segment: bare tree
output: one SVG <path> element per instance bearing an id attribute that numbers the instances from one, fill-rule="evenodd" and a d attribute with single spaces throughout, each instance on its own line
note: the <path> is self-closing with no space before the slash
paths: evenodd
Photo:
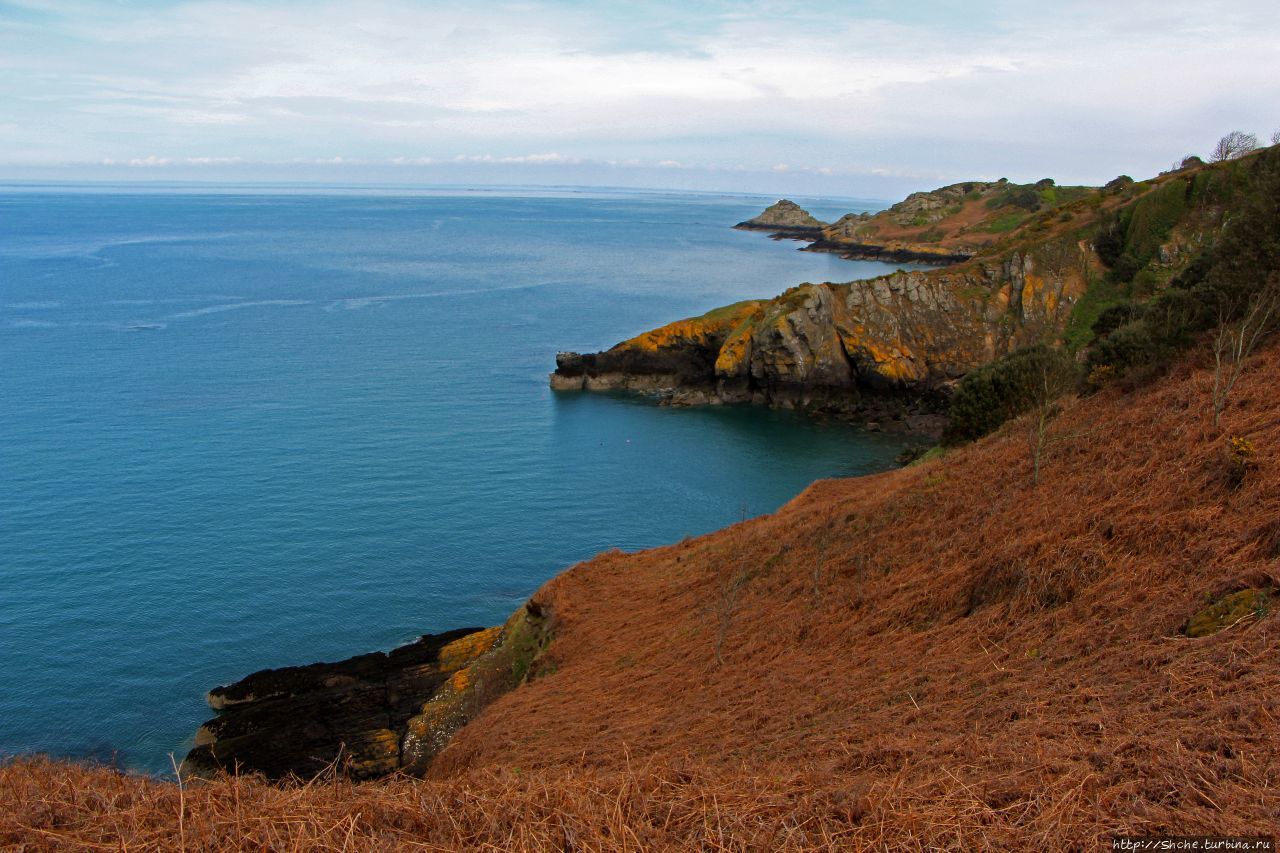
<path id="1" fill-rule="evenodd" d="M 1270 139 L 1272 145 L 1280 145 L 1280 130 L 1276 130 L 1278 131 L 1273 132 Z"/>
<path id="2" fill-rule="evenodd" d="M 1280 274 L 1272 273 L 1262 288 L 1253 292 L 1247 299 L 1242 310 L 1234 310 L 1236 306 L 1225 300 L 1219 306 L 1219 319 L 1213 341 L 1214 363 L 1214 379 L 1212 399 L 1214 429 L 1218 428 L 1228 400 L 1243 370 L 1245 362 L 1267 335 L 1273 330 L 1280 315 Z"/>
<path id="3" fill-rule="evenodd" d="M 1255 134 L 1238 131 L 1232 131 L 1221 138 L 1213 150 L 1210 159 L 1214 162 L 1220 162 L 1238 158 L 1250 153 L 1258 148 L 1258 140 Z"/>

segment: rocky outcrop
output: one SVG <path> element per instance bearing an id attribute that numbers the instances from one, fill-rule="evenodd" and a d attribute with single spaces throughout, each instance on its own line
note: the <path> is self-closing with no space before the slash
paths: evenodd
<path id="1" fill-rule="evenodd" d="M 930 264 L 949 265 L 966 261 L 972 256 L 969 252 L 953 250 L 941 247 L 909 242 L 887 242 L 882 244 L 861 242 L 851 236 L 837 240 L 829 239 L 824 230 L 824 236 L 805 247 L 802 251 L 829 252 L 850 260 L 868 260 L 904 264 Z"/>
<path id="2" fill-rule="evenodd" d="M 748 301 L 721 308 L 700 317 L 678 321 L 623 342 L 607 351 L 591 354 L 564 352 L 557 354 L 557 369 L 551 376 L 551 384 L 554 390 L 626 390 L 648 392 L 665 392 L 677 388 L 696 388 L 707 383 L 707 378 L 714 375 L 716 363 L 727 340 L 737 331 L 748 326 L 759 317 L 766 302 Z"/>
<path id="3" fill-rule="evenodd" d="M 827 225 L 789 199 L 782 199 L 767 208 L 759 215 L 753 218 L 739 223 L 734 227 L 739 229 L 768 231 L 778 238 L 807 239 L 816 239 L 821 237 L 823 228 Z"/>
<path id="4" fill-rule="evenodd" d="M 1003 187 L 1008 182 L 963 182 L 928 191 L 912 193 L 906 199 L 891 206 L 886 213 L 887 217 L 901 226 L 934 224 L 945 218 L 951 208 L 975 197 L 982 198 L 990 196 L 993 191 Z"/>
<path id="5" fill-rule="evenodd" d="M 219 714 L 201 726 L 182 765 L 183 775 L 208 776 L 224 771 L 260 773 L 274 779 L 292 776 L 308 778 L 331 767 L 353 779 L 375 778 L 396 771 L 421 773 L 457 730 L 483 706 L 527 677 L 551 635 L 551 615 L 532 600 L 514 614 L 505 625 L 486 629 L 462 629 L 423 638 L 389 652 L 375 652 L 337 662 L 259 671 L 237 682 L 210 690 L 207 702 Z"/>
<path id="6" fill-rule="evenodd" d="M 562 353 L 550 381 L 557 390 L 619 388 L 659 392 L 672 403 L 751 402 L 781 407 L 832 411 L 878 419 L 888 398 L 924 413 L 952 379 L 1017 347 L 1033 343 L 1059 331 L 1085 289 L 1094 255 L 1086 243 L 1054 241 L 986 263 L 972 262 L 945 270 L 901 272 L 865 281 L 800 285 L 767 302 L 745 302 L 701 317 L 674 323 L 624 342 L 607 351 L 590 355 Z"/>

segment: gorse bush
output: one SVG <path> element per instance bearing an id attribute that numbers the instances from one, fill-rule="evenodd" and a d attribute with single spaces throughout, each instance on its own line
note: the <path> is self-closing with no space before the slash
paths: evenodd
<path id="1" fill-rule="evenodd" d="M 1111 306 L 1101 311 L 1091 327 L 1093 334 L 1098 338 L 1109 334 L 1122 326 L 1141 319 L 1145 311 L 1145 306 L 1135 303 L 1128 302 Z"/>
<path id="2" fill-rule="evenodd" d="M 1078 381 L 1079 369 L 1069 355 L 1059 350 L 1041 345 L 1017 351 L 966 374 L 959 384 L 951 400 L 950 419 L 944 438 L 944 444 L 952 445 L 978 438 L 993 431 L 1006 421 L 1038 406 L 1045 404 Z"/>

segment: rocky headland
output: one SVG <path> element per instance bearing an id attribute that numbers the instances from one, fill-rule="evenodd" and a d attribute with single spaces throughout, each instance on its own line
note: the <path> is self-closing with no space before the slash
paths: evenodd
<path id="1" fill-rule="evenodd" d="M 1087 286 L 1093 263 L 1087 245 L 1065 239 L 983 263 L 973 262 L 943 271 L 902 271 L 862 282 L 807 284 L 790 289 L 772 300 L 748 301 L 663 326 L 595 354 L 560 353 L 550 380 L 556 390 L 626 390 L 655 393 L 676 404 L 747 403 L 839 413 L 915 431 L 934 432 L 949 384 L 974 367 L 1060 331 Z"/>
<path id="2" fill-rule="evenodd" d="M 966 373 L 1018 349 L 1041 343 L 1058 344 L 1069 334 L 1085 334 L 1107 298 L 1117 246 L 1102 245 L 1121 223 L 1137 226 L 1126 257 L 1141 255 L 1145 281 L 1159 283 L 1173 276 L 1221 219 L 1221 210 L 1206 196 L 1196 197 L 1196 169 L 1140 182 L 1113 182 L 1102 188 L 1059 187 L 1050 179 L 1020 186 L 1007 181 L 959 183 L 912 195 L 878 214 L 850 214 L 827 226 L 809 248 L 860 258 L 934 262 L 939 269 L 901 271 L 867 280 L 801 284 L 772 299 L 746 301 L 660 327 L 593 354 L 560 353 L 549 382 L 555 390 L 628 390 L 650 393 L 675 404 L 747 403 L 839 413 L 900 428 L 936 431 L 950 386 Z M 811 227 L 808 214 L 785 199 L 739 227 Z"/>

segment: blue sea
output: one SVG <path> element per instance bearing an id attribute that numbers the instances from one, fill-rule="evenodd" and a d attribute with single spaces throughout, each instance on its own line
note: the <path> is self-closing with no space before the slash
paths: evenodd
<path id="1" fill-rule="evenodd" d="M 333 659 L 396 646 L 426 632 L 499 623 L 552 575 L 607 548 L 651 548 L 774 510 L 818 477 L 856 475 L 890 468 L 903 441 L 830 421 L 753 408 L 666 409 L 640 397 L 550 392 L 547 381 L 557 350 L 594 351 L 661 324 L 740 299 L 771 296 L 802 281 L 847 280 L 886 272 L 887 265 L 849 262 L 730 228 L 774 199 L 630 192 L 159 187 L 0 186 L 0 725 L 0 755 L 31 752 L 114 761 L 129 769 L 162 773 L 188 749 L 209 688 L 263 668 Z M 854 202 L 804 200 L 824 219 L 861 208 Z"/>

